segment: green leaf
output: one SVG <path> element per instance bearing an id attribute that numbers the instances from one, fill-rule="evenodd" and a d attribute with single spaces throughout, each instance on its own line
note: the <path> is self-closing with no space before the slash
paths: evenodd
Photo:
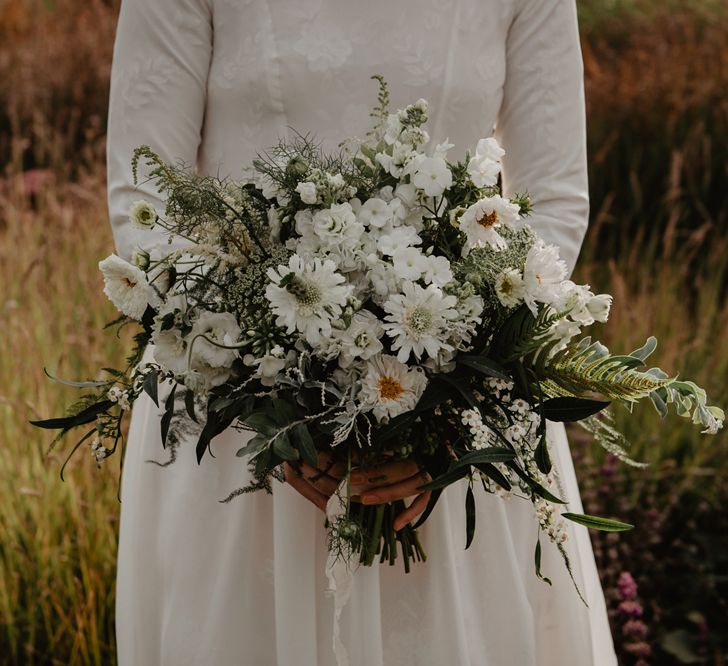
<path id="1" fill-rule="evenodd" d="M 475 501 L 472 486 L 468 486 L 465 503 L 466 521 L 466 544 L 465 549 L 467 550 L 472 543 L 475 531 L 476 517 Z"/>
<path id="2" fill-rule="evenodd" d="M 657 346 L 657 340 L 654 336 L 650 336 L 647 340 L 644 346 L 630 353 L 629 356 L 633 357 L 641 361 L 645 361 L 655 350 Z"/>
<path id="3" fill-rule="evenodd" d="M 278 425 L 283 426 L 287 425 L 295 420 L 295 411 L 293 406 L 288 402 L 279 398 L 272 400 L 275 421 Z"/>
<path id="4" fill-rule="evenodd" d="M 570 513 L 566 512 L 561 515 L 567 519 L 592 529 L 603 531 L 612 532 L 626 531 L 634 528 L 634 525 L 628 524 L 617 520 L 598 517 L 582 514 Z"/>
<path id="5" fill-rule="evenodd" d="M 236 453 L 236 457 L 242 457 L 255 455 L 268 445 L 269 439 L 262 435 L 255 435 L 247 442 L 245 446 L 239 449 Z"/>
<path id="6" fill-rule="evenodd" d="M 510 376 L 504 368 L 499 364 L 486 356 L 467 355 L 457 356 L 457 364 L 464 365 L 485 375 L 491 377 L 499 378 L 508 381 L 512 380 Z"/>
<path id="7" fill-rule="evenodd" d="M 440 497 L 442 493 L 443 488 L 439 488 L 432 491 L 427 505 L 424 512 L 421 515 L 417 521 L 413 526 L 413 529 L 416 529 L 422 525 L 427 519 L 431 513 Z"/>
<path id="8" fill-rule="evenodd" d="M 552 581 L 548 578 L 544 576 L 541 571 L 541 560 L 542 552 L 541 548 L 540 537 L 539 537 L 536 544 L 534 557 L 535 561 L 535 565 L 536 573 L 537 577 L 552 586 Z"/>
<path id="9" fill-rule="evenodd" d="M 142 388 L 149 396 L 157 407 L 159 407 L 158 394 L 158 374 L 156 368 L 152 368 L 145 377 Z"/>
<path id="10" fill-rule="evenodd" d="M 541 406 L 544 418 L 552 421 L 563 422 L 571 422 L 581 420 L 601 411 L 609 406 L 610 402 L 584 398 L 566 397 L 557 397 L 544 401 Z"/>
<path id="11" fill-rule="evenodd" d="M 505 490 L 508 491 L 511 489 L 511 485 L 507 478 L 492 464 L 476 464 L 475 467 L 482 473 L 491 479 Z"/>
<path id="12" fill-rule="evenodd" d="M 298 448 L 303 459 L 306 463 L 314 467 L 317 467 L 318 459 L 316 448 L 312 437 L 307 426 L 303 422 L 295 427 L 294 434 L 299 444 Z"/>
<path id="13" fill-rule="evenodd" d="M 262 434 L 270 436 L 274 435 L 278 428 L 269 415 L 265 412 L 256 412 L 246 417 L 243 422 L 252 429 Z"/>
<path id="14" fill-rule="evenodd" d="M 110 400 L 107 399 L 93 404 L 74 415 L 43 420 L 28 421 L 34 426 L 45 429 L 61 429 L 65 431 L 75 427 L 89 423 L 95 420 L 98 414 L 101 414 L 115 404 Z"/>
<path id="15" fill-rule="evenodd" d="M 272 448 L 274 453 L 283 460 L 289 461 L 298 460 L 300 457 L 299 451 L 292 446 L 286 432 L 272 439 Z"/>
<path id="16" fill-rule="evenodd" d="M 43 369 L 45 374 L 52 380 L 63 385 L 79 388 L 96 388 L 104 386 L 110 383 L 109 380 L 91 381 L 74 381 L 61 379 L 50 374 L 45 367 Z"/>
<path id="17" fill-rule="evenodd" d="M 462 456 L 456 463 L 456 467 L 475 465 L 481 463 L 486 463 L 507 462 L 514 459 L 516 455 L 514 451 L 504 448 L 492 448 L 472 451 Z"/>
<path id="18" fill-rule="evenodd" d="M 467 379 L 462 377 L 453 376 L 454 373 L 438 374 L 437 376 L 438 380 L 447 384 L 456 390 L 465 400 L 467 404 L 474 408 L 478 408 L 478 401 L 473 393 L 467 385 Z"/>
<path id="19" fill-rule="evenodd" d="M 402 414 L 392 419 L 386 424 L 376 430 L 374 435 L 375 439 L 378 443 L 382 443 L 403 435 L 409 430 L 417 415 L 414 410 Z"/>

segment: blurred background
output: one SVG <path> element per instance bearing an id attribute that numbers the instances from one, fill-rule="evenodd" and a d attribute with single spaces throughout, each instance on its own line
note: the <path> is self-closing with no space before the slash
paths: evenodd
<path id="1" fill-rule="evenodd" d="M 0 664 L 115 665 L 113 620 L 118 468 L 97 469 L 89 454 L 75 457 L 62 483 L 58 474 L 71 440 L 48 455 L 48 435 L 27 425 L 27 419 L 59 415 L 77 394 L 45 378 L 42 365 L 63 378 L 91 378 L 102 365 L 122 365 L 124 346 L 100 328 L 116 316 L 113 306 L 101 296 L 102 282 L 96 263 L 114 249 L 106 213 L 104 138 L 110 64 L 118 0 L 0 0 Z M 592 220 L 575 278 L 616 296 L 610 324 L 593 332 L 615 351 L 631 352 L 653 331 L 661 342 L 653 360 L 670 373 L 678 368 L 707 388 L 714 404 L 728 405 L 728 4 L 723 0 L 578 0 L 587 88 Z M 632 456 L 652 463 L 644 470 L 617 464 L 577 428 L 571 435 L 586 512 L 620 517 L 638 526 L 631 533 L 592 535 L 621 665 L 726 664 L 728 655 L 728 436 L 705 437 L 679 417 L 661 422 L 648 405 L 627 420 L 618 410 L 618 420 L 633 443 Z"/>

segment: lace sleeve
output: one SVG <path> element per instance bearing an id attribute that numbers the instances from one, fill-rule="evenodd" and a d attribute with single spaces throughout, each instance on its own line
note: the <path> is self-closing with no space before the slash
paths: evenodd
<path id="1" fill-rule="evenodd" d="M 107 140 L 108 208 L 116 249 L 121 257 L 129 259 L 135 247 L 149 248 L 168 239 L 163 229 L 144 230 L 133 227 L 128 218 L 130 204 L 139 199 L 150 200 L 162 213 L 164 204 L 152 183 L 144 182 L 145 174 L 140 167 L 138 186 L 133 185 L 131 160 L 134 148 L 146 143 L 165 160 L 175 163 L 180 161 L 195 166 L 204 117 L 208 69 L 211 56 L 212 34 L 211 11 L 205 0 L 122 0 L 113 54 Z M 178 247 L 185 243 L 173 238 L 173 246 Z"/>
<path id="2" fill-rule="evenodd" d="M 547 242 L 558 245 L 570 271 L 574 266 L 587 228 L 589 207 L 586 150 L 585 110 L 582 59 L 579 39 L 575 0 L 522 0 L 513 20 L 507 37 L 506 74 L 503 99 L 496 127 L 496 136 L 506 151 L 503 166 L 504 191 L 508 194 L 527 191 L 532 197 L 535 211 L 528 221 Z"/>

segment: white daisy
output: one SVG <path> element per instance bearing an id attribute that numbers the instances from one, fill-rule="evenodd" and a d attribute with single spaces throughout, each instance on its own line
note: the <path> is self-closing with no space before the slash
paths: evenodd
<path id="1" fill-rule="evenodd" d="M 414 408 L 419 400 L 427 385 L 427 379 L 423 370 L 418 367 L 409 367 L 392 356 L 388 355 L 377 355 L 368 361 L 362 383 L 361 397 L 363 402 L 379 421 L 385 421 Z"/>
<path id="2" fill-rule="evenodd" d="M 567 274 L 567 267 L 564 261 L 559 258 L 558 247 L 545 244 L 541 239 L 532 246 L 527 255 L 523 275 L 525 291 L 524 300 L 533 313 L 536 314 L 537 310 L 536 302 L 551 303 L 561 294 L 561 284 Z"/>
<path id="3" fill-rule="evenodd" d="M 158 216 L 156 210 L 152 204 L 144 200 L 134 201 L 129 210 L 129 218 L 135 227 L 146 229 L 151 229 L 157 221 Z"/>
<path id="4" fill-rule="evenodd" d="M 518 269 L 511 268 L 502 272 L 496 277 L 495 286 L 496 295 L 501 303 L 504 307 L 514 307 L 523 301 L 525 290 L 522 274 Z"/>
<path id="5" fill-rule="evenodd" d="M 501 168 L 501 158 L 505 153 L 494 137 L 488 137 L 480 140 L 477 145 L 475 155 L 468 163 L 467 170 L 474 185 L 479 188 L 492 186 L 496 184 Z"/>
<path id="6" fill-rule="evenodd" d="M 459 227 L 466 235 L 466 241 L 462 250 L 462 255 L 466 257 L 473 248 L 489 245 L 498 251 L 507 248 L 507 242 L 498 234 L 496 227 L 501 224 L 512 228 L 519 220 L 519 206 L 498 195 L 494 195 L 480 200 L 468 207 L 459 219 Z"/>
<path id="7" fill-rule="evenodd" d="M 387 314 L 384 327 L 390 337 L 394 338 L 392 345 L 393 352 L 399 350 L 397 356 L 400 361 L 406 362 L 413 351 L 418 361 L 425 352 L 434 359 L 441 350 L 450 351 L 454 348 L 447 341 L 449 334 L 449 322 L 459 317 L 455 307 L 458 299 L 454 296 L 446 296 L 438 286 L 430 284 L 426 289 L 412 282 L 404 282 L 402 290 L 403 294 L 392 294 L 383 306 Z"/>
<path id="8" fill-rule="evenodd" d="M 120 312 L 136 320 L 141 320 L 150 302 L 156 300 L 154 292 L 148 282 L 145 274 L 140 268 L 113 254 L 98 263 L 104 278 L 104 292 Z"/>
<path id="9" fill-rule="evenodd" d="M 298 330 L 310 345 L 315 346 L 320 343 L 322 336 L 327 337 L 331 334 L 331 320 L 339 317 L 352 289 L 351 285 L 344 285 L 345 278 L 336 272 L 336 264 L 330 260 L 315 259 L 311 262 L 306 262 L 299 256 L 295 254 L 290 257 L 288 266 L 280 265 L 277 270 L 270 267 L 267 274 L 271 282 L 267 287 L 265 295 L 277 317 L 276 321 L 277 325 L 286 327 L 289 334 Z"/>

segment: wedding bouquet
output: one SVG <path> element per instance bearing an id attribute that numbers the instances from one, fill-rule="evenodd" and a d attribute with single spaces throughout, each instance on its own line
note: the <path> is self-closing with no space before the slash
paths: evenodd
<path id="1" fill-rule="evenodd" d="M 199 461 L 217 434 L 230 427 L 253 432 L 238 453 L 250 466 L 252 482 L 225 499 L 253 490 L 270 490 L 283 464 L 319 466 L 324 459 L 348 471 L 335 496 L 341 508 L 328 519 L 330 552 L 369 565 L 402 557 L 406 570 L 413 559 L 425 559 L 417 534 L 447 485 L 465 483 L 466 549 L 475 533 L 475 487 L 496 495 L 514 494 L 532 502 L 540 529 L 568 561 L 564 519 L 598 529 L 619 530 L 631 528 L 620 521 L 564 512 L 557 471 L 551 465 L 545 421 L 579 421 L 611 452 L 630 464 L 623 436 L 612 426 L 607 408 L 611 401 L 627 406 L 648 398 L 663 416 L 670 405 L 712 434 L 722 426 L 723 410 L 708 405 L 703 389 L 644 364 L 657 345 L 653 337 L 629 355 L 616 355 L 580 332 L 585 325 L 607 321 L 612 298 L 570 281 L 556 247 L 546 244 L 525 221 L 532 207 L 526 193 L 505 199 L 498 185 L 503 150 L 493 138 L 484 138 L 461 162 L 448 161 L 448 142 L 429 148 L 425 99 L 389 114 L 387 85 L 379 76 L 380 87 L 371 130 L 363 139 L 345 141 L 337 154 L 327 154 L 307 136 L 298 135 L 259 155 L 243 182 L 198 175 L 183 166 L 167 164 L 145 145 L 134 152 L 133 173 L 144 163 L 167 205 L 162 215 L 146 200 L 134 203 L 129 217 L 140 228 L 161 227 L 184 246 L 138 250 L 130 263 L 113 254 L 99 263 L 107 295 L 122 314 L 113 325 L 140 324 L 125 372 L 107 368 L 105 380 L 69 383 L 90 390 L 64 417 L 33 423 L 65 433 L 76 427 L 88 428 L 73 450 L 88 442 L 98 462 L 123 448 L 122 417 L 143 392 L 164 409 L 160 434 L 167 447 L 180 440 L 190 423 L 199 423 L 195 441 Z M 369 507 L 352 500 L 351 473 L 394 460 L 414 459 L 433 479 L 422 486 L 427 504 L 417 524 L 394 530 L 395 517 L 406 507 L 403 501 Z M 149 342 L 154 345 L 154 362 L 139 363 Z M 536 542 L 537 575 L 542 547 Z"/>

